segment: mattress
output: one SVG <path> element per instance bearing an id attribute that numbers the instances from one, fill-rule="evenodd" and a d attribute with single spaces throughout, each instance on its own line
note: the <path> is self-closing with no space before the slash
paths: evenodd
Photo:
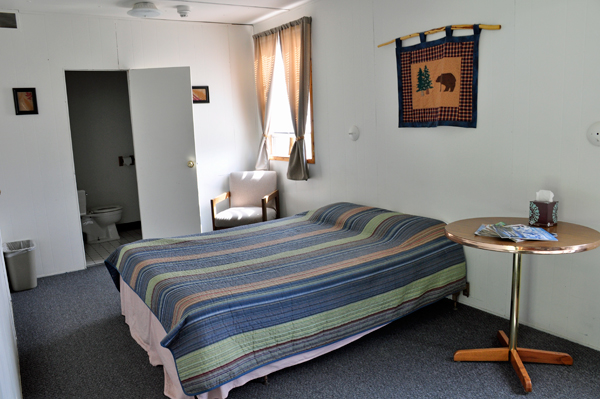
<path id="1" fill-rule="evenodd" d="M 158 320 L 144 303 L 130 287 L 120 279 L 120 293 L 122 313 L 125 317 L 125 321 L 129 326 L 131 335 L 134 339 L 148 354 L 150 363 L 154 366 L 162 366 L 164 373 L 164 395 L 172 399 L 226 399 L 230 391 L 245 384 L 250 381 L 263 377 L 282 369 L 308 361 L 344 346 L 383 326 L 378 327 L 355 335 L 320 348 L 279 360 L 254 370 L 209 391 L 193 396 L 189 396 L 184 393 L 178 377 L 176 366 L 171 352 L 159 344 L 166 337 L 166 332 Z"/>

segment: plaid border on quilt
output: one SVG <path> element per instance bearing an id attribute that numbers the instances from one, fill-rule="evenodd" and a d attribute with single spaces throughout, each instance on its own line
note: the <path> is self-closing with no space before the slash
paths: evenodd
<path id="1" fill-rule="evenodd" d="M 396 40 L 399 106 L 399 127 L 435 127 L 439 125 L 466 127 L 476 128 L 477 112 L 478 44 L 480 32 L 479 25 L 474 25 L 474 35 L 467 36 L 453 37 L 451 28 L 446 26 L 446 37 L 430 42 L 425 42 L 425 35 L 421 33 L 421 43 L 403 48 L 401 39 Z M 438 78 L 434 81 L 429 78 L 430 90 L 439 92 L 433 94 L 439 97 L 451 95 L 456 81 L 460 91 L 455 96 L 454 104 L 439 103 L 430 105 L 415 106 L 417 96 L 425 94 L 416 81 L 416 75 L 413 66 L 429 63 L 437 63 L 442 72 L 448 71 L 443 63 L 445 59 L 460 59 L 460 67 L 459 78 L 450 82 L 450 87 L 446 86 L 443 77 L 447 73 L 438 73 Z M 445 86 L 446 90 L 442 91 Z"/>

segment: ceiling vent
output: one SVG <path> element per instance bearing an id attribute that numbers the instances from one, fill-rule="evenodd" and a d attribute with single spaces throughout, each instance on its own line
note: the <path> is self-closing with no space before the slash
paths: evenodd
<path id="1" fill-rule="evenodd" d="M 17 27 L 17 21 L 16 14 L 12 13 L 0 12 L 0 28 L 9 28 L 16 29 Z"/>

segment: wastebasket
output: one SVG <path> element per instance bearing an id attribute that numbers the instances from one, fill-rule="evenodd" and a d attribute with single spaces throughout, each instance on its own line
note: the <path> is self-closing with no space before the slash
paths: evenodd
<path id="1" fill-rule="evenodd" d="M 3 243 L 2 247 L 4 254 L 10 285 L 13 291 L 19 291 L 31 289 L 37 287 L 37 277 L 34 256 L 35 243 L 31 240 L 25 240 L 13 242 Z"/>

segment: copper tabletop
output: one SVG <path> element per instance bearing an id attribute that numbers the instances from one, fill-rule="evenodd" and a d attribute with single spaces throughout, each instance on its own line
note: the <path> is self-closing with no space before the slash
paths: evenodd
<path id="1" fill-rule="evenodd" d="M 494 224 L 502 221 L 508 225 L 515 224 L 528 224 L 528 218 L 500 217 L 484 217 L 482 218 L 465 219 L 448 224 L 445 229 L 446 236 L 453 241 L 470 247 L 501 252 L 532 254 L 563 254 L 581 252 L 597 248 L 600 244 L 600 232 L 590 228 L 576 224 L 559 221 L 555 226 L 544 229 L 552 233 L 556 233 L 558 241 L 528 241 L 516 242 L 506 239 L 476 236 L 474 232 L 483 224 Z"/>

